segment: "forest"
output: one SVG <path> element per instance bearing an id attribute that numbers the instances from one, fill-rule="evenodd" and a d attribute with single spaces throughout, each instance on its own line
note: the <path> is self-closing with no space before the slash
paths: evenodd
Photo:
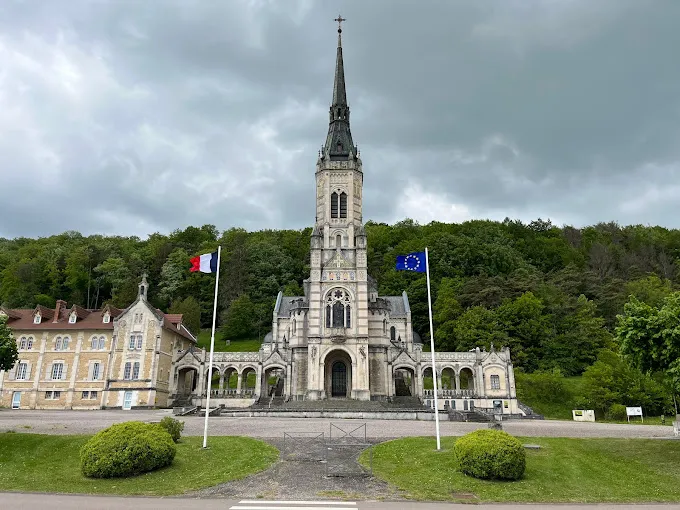
<path id="1" fill-rule="evenodd" d="M 660 313 L 675 295 L 680 277 L 680 231 L 656 226 L 621 226 L 615 223 L 601 223 L 583 228 L 559 227 L 540 219 L 528 223 L 507 219 L 503 221 L 476 220 L 458 224 L 433 222 L 423 226 L 409 219 L 392 225 L 367 222 L 369 274 L 378 281 L 380 295 L 395 295 L 407 290 L 412 311 L 414 328 L 427 344 L 429 337 L 425 273 L 395 271 L 395 256 L 429 248 L 436 350 L 466 350 L 476 347 L 509 345 L 519 377 L 576 377 L 607 363 L 624 363 L 634 376 L 658 394 L 654 405 L 660 412 L 672 405 L 669 375 L 673 368 L 646 363 L 634 355 L 634 346 L 624 358 L 618 355 L 625 351 L 625 319 L 640 314 Z M 287 295 L 302 295 L 302 280 L 308 276 L 310 229 L 246 231 L 237 227 L 221 232 L 211 224 L 146 237 L 84 236 L 74 231 L 43 238 L 0 239 L 0 303 L 7 307 L 54 306 L 56 298 L 92 309 L 107 303 L 124 308 L 135 299 L 141 274 L 148 273 L 150 301 L 161 310 L 185 313 L 189 327 L 196 331 L 211 324 L 214 284 L 213 276 L 189 272 L 189 257 L 223 248 L 218 308 L 221 339 L 260 339 L 269 331 L 275 298 L 280 289 Z M 624 383 L 617 396 L 598 404 L 601 411 L 627 400 Z M 640 332 L 637 345 L 651 341 Z"/>

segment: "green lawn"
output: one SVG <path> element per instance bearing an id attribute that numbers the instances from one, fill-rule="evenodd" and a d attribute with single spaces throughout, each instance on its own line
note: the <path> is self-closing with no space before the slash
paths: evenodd
<path id="1" fill-rule="evenodd" d="M 471 500 L 490 502 L 645 502 L 680 501 L 680 442 L 672 440 L 532 438 L 520 438 L 523 442 L 542 445 L 541 450 L 527 450 L 527 469 L 523 479 L 515 482 L 495 482 L 478 480 L 458 472 L 452 448 L 456 438 L 446 437 L 442 439 L 442 452 L 437 452 L 434 438 L 418 437 L 385 442 L 374 447 L 373 456 L 374 474 L 406 492 L 408 498 L 430 500 Z M 367 464 L 368 456 L 366 451 L 361 456 L 362 463 Z"/>
<path id="2" fill-rule="evenodd" d="M 177 454 L 171 466 L 135 477 L 122 479 L 89 479 L 80 474 L 79 449 L 90 436 L 63 435 L 59 436 L 16 433 L 0 433 L 0 491 L 15 491 L 162 496 L 179 494 L 243 477 L 264 470 L 277 460 L 279 451 L 264 442 L 244 437 L 209 437 L 208 450 L 201 449 L 202 437 L 185 437 L 177 445 Z"/>
<path id="3" fill-rule="evenodd" d="M 224 340 L 222 340 L 220 334 L 216 333 L 214 351 L 217 352 L 254 352 L 259 351 L 262 343 L 261 340 L 255 339 L 233 340 L 228 346 Z M 210 351 L 211 330 L 205 329 L 198 334 L 197 346 L 206 350 Z"/>

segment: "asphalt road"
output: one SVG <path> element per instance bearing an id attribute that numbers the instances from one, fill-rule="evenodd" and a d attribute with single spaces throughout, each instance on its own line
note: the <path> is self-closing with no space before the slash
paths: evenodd
<path id="1" fill-rule="evenodd" d="M 36 509 L 47 510 L 93 509 L 102 510 L 155 510 L 159 508 L 174 508 L 190 510 L 347 510 L 437 510 L 470 509 L 470 504 L 395 502 L 358 502 L 324 501 L 308 502 L 288 501 L 240 500 L 170 498 L 139 498 L 75 495 L 4 493 L 0 493 L 1 508 L 10 508 L 14 510 L 32 510 Z M 525 510 L 529 508 L 552 510 L 618 510 L 632 507 L 636 510 L 652 510 L 680 508 L 680 505 L 549 505 L 545 504 L 529 505 L 506 505 L 480 504 L 473 507 L 479 510 Z"/>
<path id="2" fill-rule="evenodd" d="M 342 423 L 347 426 L 366 423 L 368 437 L 377 439 L 413 436 L 432 436 L 436 433 L 434 421 L 392 420 L 340 420 L 309 418 L 239 418 L 211 417 L 209 421 L 209 433 L 213 435 L 239 435 L 262 438 L 282 437 L 284 432 L 327 432 L 331 423 Z M 114 423 L 131 420 L 156 421 L 171 414 L 171 410 L 131 411 L 110 410 L 80 411 L 0 410 L 0 431 L 7 431 L 54 434 L 92 434 Z M 504 430 L 516 436 L 642 438 L 674 438 L 671 426 L 636 425 L 545 420 L 511 420 L 503 423 Z M 487 427 L 484 423 L 464 423 L 441 421 L 441 433 L 444 437 L 462 435 L 476 429 Z M 185 423 L 184 435 L 199 436 L 203 434 L 204 419 L 196 416 L 180 417 Z"/>

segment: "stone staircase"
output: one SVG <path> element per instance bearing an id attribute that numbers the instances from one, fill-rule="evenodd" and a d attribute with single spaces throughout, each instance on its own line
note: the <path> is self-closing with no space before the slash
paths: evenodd
<path id="1" fill-rule="evenodd" d="M 284 411 L 323 411 L 346 412 L 375 412 L 409 410 L 427 411 L 428 410 L 420 401 L 417 397 L 394 397 L 389 401 L 362 401 L 350 399 L 336 398 L 321 400 L 290 400 L 286 401 L 283 397 L 275 397 L 272 399 L 261 399 L 248 409 L 253 410 L 263 410 L 274 409 Z"/>
<path id="2" fill-rule="evenodd" d="M 531 419 L 537 419 L 541 420 L 544 419 L 544 416 L 540 414 L 534 412 L 534 410 L 528 406 L 519 401 L 518 402 L 518 407 L 525 413 L 524 418 Z"/>

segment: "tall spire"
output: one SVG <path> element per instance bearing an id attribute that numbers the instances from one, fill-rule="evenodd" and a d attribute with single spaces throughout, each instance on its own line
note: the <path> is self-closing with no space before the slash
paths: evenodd
<path id="1" fill-rule="evenodd" d="M 334 20 L 338 22 L 338 41 L 336 61 L 333 97 L 332 106 L 347 106 L 343 59 L 342 50 L 342 32 L 341 23 L 347 20 L 339 16 Z"/>
<path id="2" fill-rule="evenodd" d="M 350 109 L 347 102 L 342 49 L 342 22 L 346 20 L 340 16 L 334 20 L 338 22 L 338 41 L 332 102 L 329 114 L 329 130 L 323 152 L 323 157 L 333 160 L 345 160 L 357 157 L 357 150 L 353 143 L 349 122 Z"/>

